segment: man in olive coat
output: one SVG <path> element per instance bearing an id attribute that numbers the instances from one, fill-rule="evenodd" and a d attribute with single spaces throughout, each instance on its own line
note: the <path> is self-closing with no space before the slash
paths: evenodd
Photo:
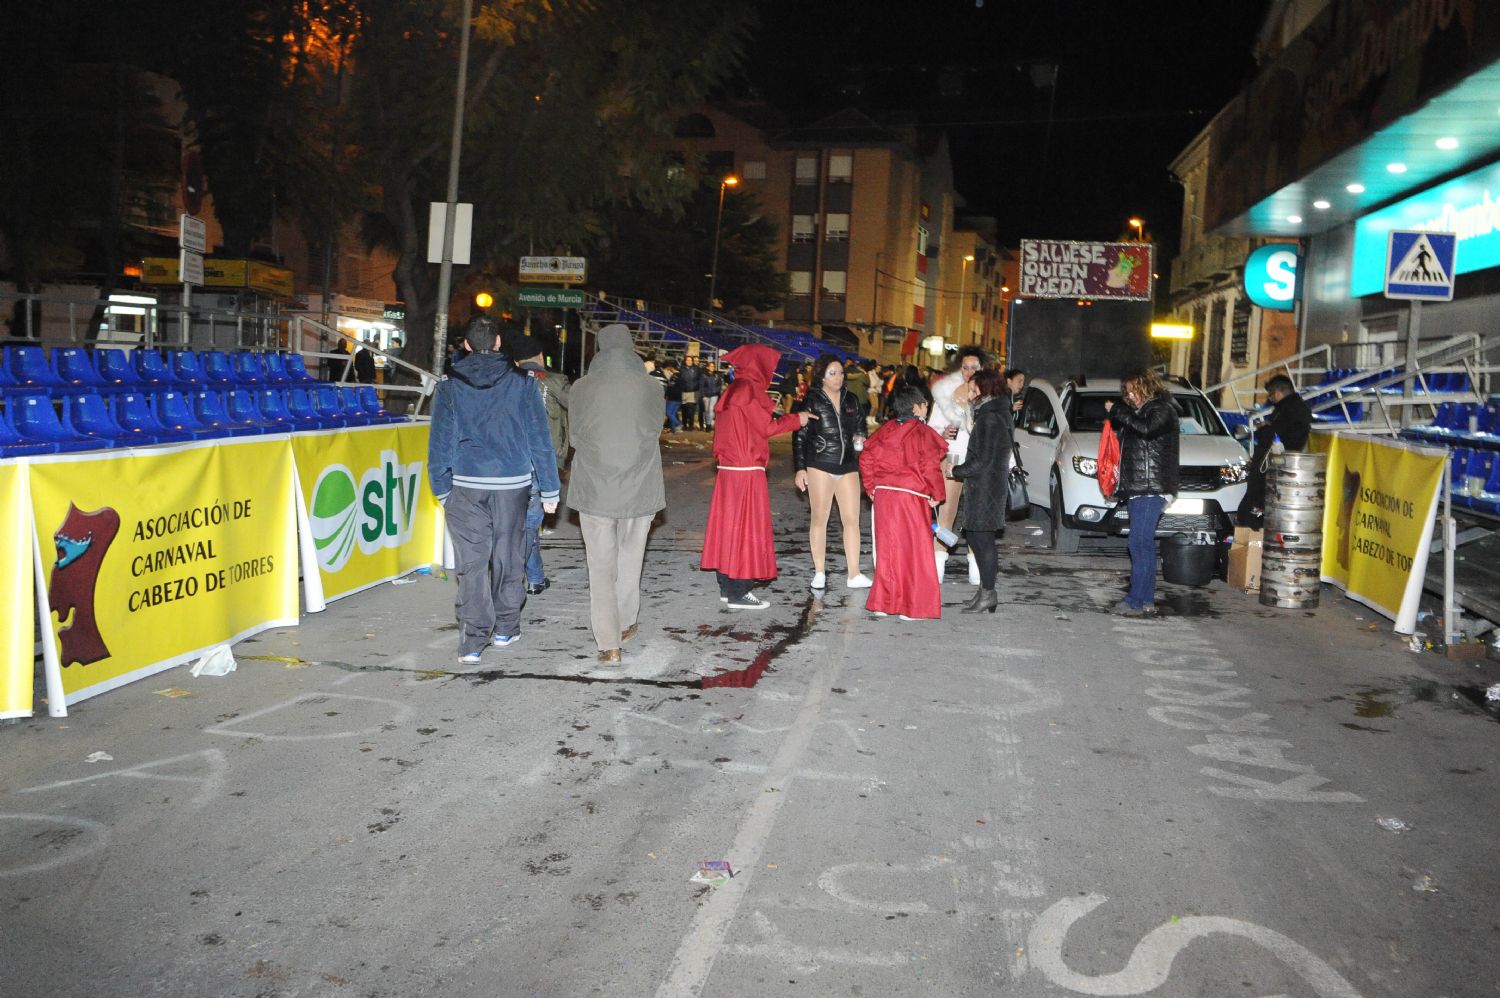
<path id="1" fill-rule="evenodd" d="M 659 439 L 664 400 L 662 383 L 648 374 L 633 346 L 628 328 L 621 323 L 603 327 L 598 336 L 599 349 L 586 374 L 571 387 L 569 406 L 569 438 L 574 451 L 570 472 L 569 503 L 579 514 L 589 574 L 592 628 L 602 664 L 620 664 L 623 647 L 637 632 L 642 566 L 651 521 L 666 505 Z"/>

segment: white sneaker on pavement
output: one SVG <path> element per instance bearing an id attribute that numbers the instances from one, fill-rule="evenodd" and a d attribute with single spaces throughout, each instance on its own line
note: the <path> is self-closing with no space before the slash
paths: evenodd
<path id="1" fill-rule="evenodd" d="M 850 589 L 865 589 L 870 588 L 873 584 L 871 579 L 861 573 L 850 577 L 846 581 L 846 587 Z"/>

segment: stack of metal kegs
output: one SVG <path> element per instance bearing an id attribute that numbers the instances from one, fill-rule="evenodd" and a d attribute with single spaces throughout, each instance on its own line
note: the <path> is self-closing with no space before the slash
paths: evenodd
<path id="1" fill-rule="evenodd" d="M 1326 486 L 1326 454 L 1285 452 L 1271 455 L 1267 467 L 1260 600 L 1263 605 L 1293 608 L 1313 608 L 1319 604 L 1322 549 L 1322 531 Z"/>

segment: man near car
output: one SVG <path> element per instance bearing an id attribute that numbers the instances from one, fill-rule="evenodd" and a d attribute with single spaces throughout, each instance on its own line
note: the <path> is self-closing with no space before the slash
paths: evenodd
<path id="1" fill-rule="evenodd" d="M 492 319 L 476 316 L 465 329 L 464 346 L 471 353 L 454 362 L 452 375 L 440 382 L 434 396 L 428 455 L 428 472 L 432 492 L 443 505 L 457 563 L 458 593 L 455 608 L 460 627 L 459 652 L 461 664 L 477 664 L 485 646 L 505 647 L 519 639 L 521 610 L 525 600 L 524 563 L 527 551 L 524 525 L 529 495 L 535 479 L 544 511 L 555 512 L 561 487 L 543 400 L 529 378 L 520 373 L 500 350 L 499 331 Z"/>
<path id="2" fill-rule="evenodd" d="M 1238 525 L 1259 529 L 1263 526 L 1265 494 L 1265 475 L 1273 444 L 1278 438 L 1286 451 L 1302 451 L 1306 449 L 1313 420 L 1312 412 L 1306 401 L 1298 394 L 1292 380 L 1285 375 L 1277 375 L 1267 381 L 1265 389 L 1273 410 L 1265 423 L 1255 431 L 1253 448 L 1248 468 L 1246 493 L 1238 511 Z"/>

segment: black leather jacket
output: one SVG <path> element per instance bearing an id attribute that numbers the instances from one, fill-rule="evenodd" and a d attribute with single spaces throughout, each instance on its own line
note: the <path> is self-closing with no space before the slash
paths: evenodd
<path id="1" fill-rule="evenodd" d="M 1168 394 L 1147 401 L 1138 411 L 1123 402 L 1117 402 L 1110 412 L 1110 421 L 1120 440 L 1119 482 L 1115 495 L 1122 499 L 1143 495 L 1175 495 L 1179 488 L 1179 431 L 1178 414 Z"/>
<path id="2" fill-rule="evenodd" d="M 810 467 L 833 474 L 843 474 L 857 471 L 859 454 L 854 450 L 853 435 L 865 433 L 865 408 L 853 393 L 846 389 L 841 391 L 840 403 L 837 407 L 823 390 L 815 389 L 793 407 L 793 412 L 808 411 L 819 417 L 793 433 L 793 458 L 795 471 Z"/>

